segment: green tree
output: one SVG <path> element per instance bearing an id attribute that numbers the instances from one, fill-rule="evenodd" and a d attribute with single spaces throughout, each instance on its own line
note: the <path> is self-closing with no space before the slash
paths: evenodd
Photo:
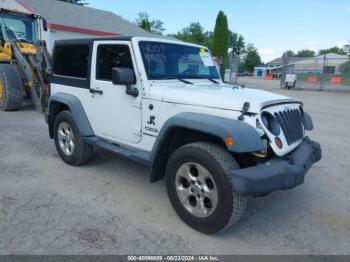
<path id="1" fill-rule="evenodd" d="M 342 48 L 340 48 L 336 46 L 326 49 L 322 49 L 319 51 L 319 55 L 324 55 L 329 53 L 333 53 L 341 55 L 345 55 L 347 54 L 345 50 Z"/>
<path id="2" fill-rule="evenodd" d="M 82 0 L 58 0 L 60 1 L 69 3 L 83 6 L 86 5 L 88 5 L 88 3 Z"/>
<path id="3" fill-rule="evenodd" d="M 350 73 L 350 61 L 343 63 L 339 68 L 340 72 L 345 75 L 349 75 Z"/>
<path id="4" fill-rule="evenodd" d="M 188 27 L 184 28 L 176 34 L 172 35 L 173 36 L 178 39 L 182 41 L 198 44 L 208 46 L 210 36 L 210 32 L 205 32 L 204 28 L 202 27 L 200 23 L 196 22 L 192 22 Z"/>
<path id="5" fill-rule="evenodd" d="M 139 27 L 149 32 L 151 32 L 151 26 L 149 20 L 145 19 L 143 19 L 138 25 Z"/>
<path id="6" fill-rule="evenodd" d="M 224 73 L 225 67 L 224 65 L 227 65 L 228 59 L 227 60 L 228 52 L 228 46 L 229 40 L 228 38 L 229 34 L 228 23 L 227 18 L 223 11 L 220 11 L 218 14 L 214 31 L 212 51 L 214 55 L 215 56 L 224 60 L 224 64 L 221 68 L 221 74 L 223 77 Z"/>
<path id="7" fill-rule="evenodd" d="M 290 50 L 288 50 L 284 52 L 284 55 L 288 57 L 295 57 L 295 55 L 294 51 Z"/>
<path id="8" fill-rule="evenodd" d="M 298 57 L 314 57 L 316 55 L 315 51 L 307 49 L 303 49 L 303 50 L 298 51 L 295 56 Z"/>
<path id="9" fill-rule="evenodd" d="M 164 23 L 160 20 L 151 20 L 148 14 L 149 13 L 143 12 L 138 14 L 138 17 L 135 22 L 141 28 L 147 31 L 155 34 L 162 35 L 165 30 L 164 25 L 163 27 Z"/>
<path id="10" fill-rule="evenodd" d="M 258 52 L 257 48 L 255 48 L 253 44 L 249 44 L 247 48 L 247 52 L 246 56 L 244 60 L 244 66 L 245 70 L 251 73 L 254 72 L 254 67 L 255 67 L 261 64 L 261 58 Z"/>
<path id="11" fill-rule="evenodd" d="M 243 54 L 245 51 L 245 41 L 243 36 L 233 32 L 229 30 L 229 37 L 228 35 L 229 43 L 229 47 L 232 48 L 232 53 L 234 56 L 238 56 Z"/>
<path id="12" fill-rule="evenodd" d="M 208 31 L 206 32 L 205 33 L 205 40 L 206 38 L 204 45 L 208 47 L 211 51 L 213 47 L 213 39 L 214 33 L 212 31 Z"/>

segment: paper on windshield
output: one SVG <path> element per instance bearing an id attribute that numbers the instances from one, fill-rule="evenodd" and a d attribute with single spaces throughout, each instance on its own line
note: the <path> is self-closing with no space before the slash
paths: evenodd
<path id="1" fill-rule="evenodd" d="M 202 58 L 203 64 L 207 67 L 215 66 L 214 65 L 214 63 L 212 58 L 209 53 L 204 50 L 201 50 L 200 54 L 201 60 Z"/>

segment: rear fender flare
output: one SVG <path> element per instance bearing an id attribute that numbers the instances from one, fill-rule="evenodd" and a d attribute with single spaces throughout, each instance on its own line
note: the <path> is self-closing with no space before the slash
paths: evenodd
<path id="1" fill-rule="evenodd" d="M 74 120 L 78 127 L 81 134 L 86 137 L 94 136 L 94 132 L 88 119 L 84 109 L 79 99 L 75 96 L 61 93 L 59 93 L 50 97 L 48 103 L 48 122 L 50 134 L 50 137 L 53 138 L 53 129 L 55 117 L 56 117 L 54 108 L 57 103 L 62 104 L 67 106 L 72 114 Z"/>

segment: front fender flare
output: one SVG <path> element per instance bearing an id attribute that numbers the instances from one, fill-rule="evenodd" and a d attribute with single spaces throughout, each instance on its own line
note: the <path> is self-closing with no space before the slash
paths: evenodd
<path id="1" fill-rule="evenodd" d="M 241 121 L 210 115 L 198 113 L 181 113 L 176 115 L 165 122 L 158 136 L 151 153 L 151 161 L 152 165 L 151 170 L 151 182 L 155 182 L 163 177 L 166 167 L 162 153 L 162 148 L 170 131 L 176 128 L 184 128 L 205 133 L 219 138 L 225 141 L 227 137 L 232 136 L 235 141 L 234 145 L 227 146 L 227 149 L 232 152 L 239 153 L 245 153 L 259 151 L 263 149 L 263 145 L 260 137 L 257 131 L 251 126 Z"/>
<path id="2" fill-rule="evenodd" d="M 253 127 L 246 123 L 236 120 L 210 115 L 198 113 L 181 113 L 176 115 L 165 122 L 158 136 L 154 147 L 152 151 L 155 156 L 167 135 L 171 130 L 173 128 L 180 127 L 202 132 L 208 134 L 218 137 L 225 141 L 227 137 L 232 136 L 235 142 L 232 146 L 226 146 L 229 151 L 237 153 L 243 153 L 259 151 L 263 149 L 263 145 L 260 137 L 257 131 Z"/>

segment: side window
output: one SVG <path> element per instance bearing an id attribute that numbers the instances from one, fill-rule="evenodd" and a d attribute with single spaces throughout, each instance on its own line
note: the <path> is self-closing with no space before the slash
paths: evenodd
<path id="1" fill-rule="evenodd" d="M 56 47 L 54 53 L 55 53 L 54 58 L 54 74 L 56 75 L 86 79 L 88 75 L 89 53 L 90 49 L 89 45 L 78 44 L 76 45 L 64 45 Z"/>
<path id="2" fill-rule="evenodd" d="M 100 80 L 111 81 L 112 79 L 112 68 L 117 67 L 124 67 L 133 69 L 133 65 L 130 52 L 129 47 L 125 45 L 98 45 L 97 56 L 96 75 L 96 79 Z"/>

